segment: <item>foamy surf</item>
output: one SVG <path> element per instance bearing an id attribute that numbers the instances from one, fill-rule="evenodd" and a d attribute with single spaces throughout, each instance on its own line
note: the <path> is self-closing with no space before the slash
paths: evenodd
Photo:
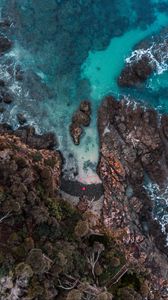
<path id="1" fill-rule="evenodd" d="M 160 188 L 157 184 L 150 182 L 146 185 L 144 185 L 144 187 L 153 203 L 153 217 L 160 223 L 163 233 L 166 234 L 167 243 L 168 245 L 168 235 L 166 229 L 167 224 L 168 226 L 168 186 L 165 187 L 165 189 L 160 189 Z"/>

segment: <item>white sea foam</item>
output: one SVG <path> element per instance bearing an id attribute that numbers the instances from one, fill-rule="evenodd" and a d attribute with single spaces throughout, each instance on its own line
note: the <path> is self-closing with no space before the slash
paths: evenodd
<path id="1" fill-rule="evenodd" d="M 161 225 L 162 229 L 162 230 L 166 235 L 166 227 L 168 223 L 168 186 L 163 190 L 164 189 L 160 189 L 160 188 L 157 184 L 150 182 L 146 185 L 144 185 L 144 187 L 149 195 L 151 199 L 153 202 L 154 207 L 153 210 L 153 215 L 156 220 L 158 220 Z M 168 242 L 168 234 L 167 236 L 167 244 Z"/>
<path id="2" fill-rule="evenodd" d="M 129 57 L 125 59 L 125 60 L 127 64 L 131 64 L 136 61 L 136 62 L 140 61 L 143 57 L 148 57 L 150 60 L 152 65 L 153 63 L 156 67 L 156 72 L 157 74 L 161 74 L 168 69 L 168 51 L 162 51 L 162 47 L 163 49 L 167 46 L 167 42 L 165 40 L 162 44 L 161 42 L 159 46 L 157 46 L 154 42 L 149 48 L 145 49 L 138 49 L 133 51 Z M 160 61 L 158 61 L 156 57 L 157 57 L 158 53 L 160 56 Z"/>

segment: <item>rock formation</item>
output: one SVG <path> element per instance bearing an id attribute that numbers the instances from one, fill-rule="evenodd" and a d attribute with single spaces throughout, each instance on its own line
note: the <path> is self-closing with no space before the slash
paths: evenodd
<path id="1" fill-rule="evenodd" d="M 53 149 L 57 146 L 57 142 L 55 134 L 51 132 L 45 133 L 41 135 L 37 134 L 34 127 L 28 125 L 26 126 L 22 126 L 15 130 L 13 130 L 11 126 L 7 124 L 3 123 L 5 124 L 0 124 L 0 132 L 1 134 L 6 133 L 17 136 L 20 138 L 23 143 L 28 144 L 31 148 L 42 149 L 48 149 L 52 150 Z"/>
<path id="2" fill-rule="evenodd" d="M 79 109 L 76 111 L 72 118 L 72 122 L 70 125 L 70 133 L 72 138 L 75 145 L 79 145 L 80 143 L 80 139 L 83 132 L 83 127 L 89 126 L 90 122 L 91 109 L 91 105 L 89 101 L 85 101 L 81 102 Z"/>
<path id="3" fill-rule="evenodd" d="M 118 84 L 122 87 L 135 87 L 140 85 L 155 71 L 160 72 L 164 66 L 168 61 L 168 56 L 167 54 L 168 50 L 167 29 L 164 29 L 158 34 L 143 40 L 135 46 L 134 50 L 129 58 L 126 59 L 126 64 L 120 75 L 118 79 Z"/>
<path id="4" fill-rule="evenodd" d="M 135 108 L 127 104 L 125 100 L 118 102 L 112 97 L 107 97 L 102 104 L 99 111 L 98 125 L 100 137 L 100 158 L 98 168 L 98 172 L 103 183 L 104 189 L 103 217 L 105 226 L 114 231 L 120 237 L 118 242 L 122 244 L 129 263 L 136 263 L 140 266 L 144 266 L 151 274 L 151 293 L 149 299 L 164 299 L 167 284 L 166 279 L 168 275 L 168 269 L 167 248 L 165 244 L 165 238 L 157 221 L 152 219 L 152 203 L 144 187 L 145 177 L 159 185 L 162 190 L 167 186 L 168 166 L 168 158 L 167 117 L 163 116 L 159 125 L 157 113 L 153 110 L 149 109 L 145 110 L 139 106 Z M 151 298 L 153 293 L 155 298 Z"/>

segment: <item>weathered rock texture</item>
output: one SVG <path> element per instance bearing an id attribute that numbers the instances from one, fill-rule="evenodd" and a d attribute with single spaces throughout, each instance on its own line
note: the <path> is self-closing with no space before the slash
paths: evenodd
<path id="1" fill-rule="evenodd" d="M 91 109 L 91 105 L 89 101 L 85 101 L 81 102 L 79 109 L 76 111 L 72 118 L 72 122 L 70 125 L 70 133 L 72 138 L 75 145 L 79 145 L 80 143 L 81 136 L 83 132 L 83 127 L 89 126 L 90 122 Z"/>
<path id="2" fill-rule="evenodd" d="M 0 125 L 0 134 L 6 133 L 17 136 L 21 139 L 22 142 L 28 145 L 32 148 L 41 149 L 48 149 L 52 150 L 53 148 L 57 146 L 57 142 L 55 134 L 51 132 L 45 133 L 41 135 L 37 134 L 34 127 L 30 126 L 29 125 L 20 127 L 16 130 L 14 131 L 11 126 L 5 123 L 1 124 Z"/>
<path id="3" fill-rule="evenodd" d="M 168 121 L 167 117 L 163 116 L 160 125 L 158 125 L 158 117 L 155 111 L 148 109 L 144 111 L 140 106 L 133 108 L 133 106 L 128 106 L 125 101 L 117 102 L 113 97 L 107 97 L 104 101 L 99 111 L 98 124 L 100 139 L 100 158 L 98 168 L 98 172 L 103 183 L 105 192 L 104 193 L 103 216 L 105 225 L 117 234 L 128 259 L 128 264 L 133 262 L 145 267 L 151 274 L 151 293 L 148 299 L 165 299 L 166 280 L 168 275 L 167 264 L 168 266 L 167 253 L 164 237 L 157 222 L 152 219 L 152 203 L 144 188 L 144 176 L 148 176 L 151 180 L 159 185 L 163 190 L 167 183 L 168 169 Z M 151 298 L 153 293 L 156 298 Z"/>
<path id="4" fill-rule="evenodd" d="M 122 87 L 135 87 L 140 85 L 155 71 L 161 72 L 161 70 L 168 61 L 168 54 L 167 56 L 168 50 L 167 29 L 161 31 L 158 35 L 155 35 L 143 40 L 137 45 L 135 47 L 130 57 L 126 59 L 126 64 L 120 75 L 118 79 L 118 84 Z"/>

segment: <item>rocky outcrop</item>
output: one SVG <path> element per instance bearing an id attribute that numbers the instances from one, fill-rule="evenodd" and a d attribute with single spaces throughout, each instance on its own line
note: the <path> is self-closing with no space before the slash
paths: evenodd
<path id="1" fill-rule="evenodd" d="M 118 236 L 118 240 L 122 245 L 126 254 L 129 263 L 135 263 L 145 268 L 150 272 L 151 290 L 149 300 L 155 295 L 156 299 L 164 299 L 166 287 L 166 279 L 168 275 L 167 266 L 168 260 L 166 255 L 168 254 L 165 244 L 165 238 L 157 221 L 152 218 L 153 205 L 144 187 L 146 178 L 159 186 L 162 191 L 167 186 L 168 166 L 168 140 L 167 135 L 168 121 L 167 117 L 162 116 L 160 125 L 159 125 L 157 113 L 153 110 L 149 109 L 145 110 L 139 106 L 133 107 L 123 100 L 120 103 L 111 97 L 107 97 L 103 102 L 99 111 L 98 124 L 100 139 L 100 158 L 98 166 L 98 172 L 104 187 L 104 197 L 103 212 L 104 224 Z"/>
<path id="2" fill-rule="evenodd" d="M 119 86 L 124 87 L 135 87 L 140 85 L 155 71 L 161 72 L 161 69 L 165 67 L 165 65 L 168 61 L 168 54 L 167 56 L 168 50 L 167 29 L 160 31 L 160 34 L 150 36 L 146 39 L 142 40 L 139 44 L 135 46 L 134 50 L 131 55 L 131 56 L 126 59 L 126 64 L 119 77 L 118 82 Z"/>
<path id="3" fill-rule="evenodd" d="M 118 84 L 123 87 L 134 87 L 139 85 L 145 81 L 148 78 L 149 74 L 150 76 L 155 69 L 156 71 L 156 66 L 152 61 L 151 63 L 151 58 L 144 54 L 137 60 L 136 59 L 132 62 L 127 63 L 123 70 L 122 71 L 120 76 L 118 80 Z"/>
<path id="4" fill-rule="evenodd" d="M 83 132 L 83 127 L 89 126 L 90 122 L 91 109 L 91 105 L 89 101 L 85 101 L 81 102 L 79 109 L 76 111 L 72 118 L 72 122 L 70 125 L 70 133 L 72 138 L 75 145 L 79 145 L 80 143 L 80 139 Z"/>
<path id="5" fill-rule="evenodd" d="M 48 149 L 52 150 L 53 149 L 57 146 L 57 142 L 55 134 L 51 132 L 45 133 L 41 135 L 37 134 L 34 127 L 30 126 L 29 125 L 20 127 L 16 130 L 14 131 L 10 125 L 6 124 L 0 124 L 0 132 L 1 134 L 6 133 L 17 136 L 21 139 L 22 142 L 28 145 L 32 148 L 39 149 Z"/>

